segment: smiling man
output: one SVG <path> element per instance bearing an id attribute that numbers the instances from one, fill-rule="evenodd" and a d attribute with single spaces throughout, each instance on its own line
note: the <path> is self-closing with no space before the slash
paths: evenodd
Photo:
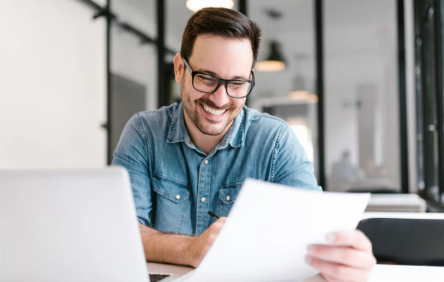
<path id="1" fill-rule="evenodd" d="M 181 84 L 182 103 L 152 111 L 138 113 L 126 125 L 114 155 L 113 164 L 124 166 L 130 175 L 146 258 L 149 261 L 189 265 L 197 267 L 220 231 L 245 179 L 252 178 L 292 186 L 297 188 L 320 191 L 313 173 L 312 166 L 288 124 L 279 119 L 246 107 L 244 102 L 255 86 L 253 69 L 257 58 L 261 32 L 258 26 L 242 14 L 232 10 L 220 8 L 206 8 L 196 13 L 189 19 L 183 35 L 181 50 L 174 58 L 176 82 Z M 319 269 L 328 281 L 365 281 L 375 262 L 369 240 L 359 231 L 331 233 L 326 239 L 332 244 L 308 246 L 306 262 Z M 209 210 L 222 217 L 215 222 L 208 214 Z"/>

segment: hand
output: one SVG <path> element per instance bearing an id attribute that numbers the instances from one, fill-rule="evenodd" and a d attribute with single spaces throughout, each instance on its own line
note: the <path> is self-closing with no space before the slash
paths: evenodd
<path id="1" fill-rule="evenodd" d="M 306 260 L 308 264 L 318 269 L 322 275 L 328 282 L 349 281 L 357 281 L 355 282 L 367 281 L 371 270 L 377 262 L 373 255 L 371 242 L 360 230 L 355 231 L 334 233 L 327 235 L 327 241 L 330 245 L 310 245 L 308 248 L 308 253 Z"/>
<path id="2" fill-rule="evenodd" d="M 190 265 L 194 267 L 198 266 L 212 245 L 223 226 L 226 220 L 226 217 L 221 217 L 215 222 L 206 230 L 200 235 L 191 239 L 191 242 L 188 248 L 189 259 L 188 260 Z"/>

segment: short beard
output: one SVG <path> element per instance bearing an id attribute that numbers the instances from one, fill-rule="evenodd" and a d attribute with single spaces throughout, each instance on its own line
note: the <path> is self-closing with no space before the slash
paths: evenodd
<path id="1" fill-rule="evenodd" d="M 193 102 L 190 97 L 187 93 L 184 88 L 184 79 L 182 79 L 181 88 L 181 95 L 184 109 L 186 113 L 190 118 L 193 122 L 197 129 L 203 134 L 211 136 L 216 136 L 220 135 L 225 132 L 226 128 L 232 125 L 234 118 L 228 121 L 226 125 L 221 129 L 217 131 L 211 131 L 205 128 L 201 121 L 201 118 L 199 114 L 198 108 L 201 107 L 201 104 L 206 104 L 209 106 L 219 110 L 225 110 L 228 112 L 225 114 L 229 114 L 229 112 L 234 110 L 233 106 L 227 105 L 223 107 L 217 107 L 211 100 L 203 98 L 198 99 Z M 193 104 L 196 105 L 193 110 Z"/>

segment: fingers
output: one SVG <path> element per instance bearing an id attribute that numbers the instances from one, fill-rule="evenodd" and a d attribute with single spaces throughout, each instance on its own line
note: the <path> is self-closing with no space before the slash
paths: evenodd
<path id="1" fill-rule="evenodd" d="M 353 248 L 364 251 L 372 251 L 372 245 L 369 239 L 359 230 L 352 230 L 354 231 L 349 231 L 332 233 L 327 235 L 327 242 L 331 244 L 338 245 L 348 246 Z"/>
<path id="2" fill-rule="evenodd" d="M 369 273 L 369 271 L 367 270 L 355 268 L 335 263 L 325 261 L 314 257 L 306 256 L 306 262 L 310 265 L 318 269 L 325 278 L 329 281 L 334 281 L 332 282 L 341 281 L 367 281 Z"/>
<path id="3" fill-rule="evenodd" d="M 208 228 L 209 235 L 208 236 L 208 241 L 211 245 L 214 242 L 217 236 L 225 223 L 225 222 L 227 218 L 225 217 L 221 217 Z"/>
<path id="4" fill-rule="evenodd" d="M 329 245 L 310 245 L 307 250 L 308 254 L 306 258 L 307 263 L 318 269 L 328 282 L 345 281 L 367 281 L 370 271 L 377 262 L 372 253 L 372 246 L 370 240 L 360 231 L 356 231 L 338 232 L 330 234 L 326 237 Z"/>
<path id="5" fill-rule="evenodd" d="M 226 220 L 226 217 L 221 217 L 199 236 L 192 238 L 192 243 L 189 248 L 189 252 L 191 257 L 189 264 L 194 267 L 197 267 L 201 262 L 203 258 L 211 247 L 216 239 Z"/>
<path id="6" fill-rule="evenodd" d="M 227 218 L 228 217 L 219 217 L 221 218 L 217 219 L 215 223 L 219 223 L 224 224 L 226 222 Z"/>
<path id="7" fill-rule="evenodd" d="M 310 245 L 307 250 L 309 256 L 327 261 L 349 266 L 356 268 L 367 269 L 371 269 L 375 265 L 376 261 L 372 253 L 367 251 L 362 251 L 347 247 L 334 246 L 328 245 Z"/>
<path id="8" fill-rule="evenodd" d="M 212 224 L 211 224 L 209 228 L 212 233 L 217 232 L 215 233 L 219 233 L 221 229 L 225 223 L 227 218 L 226 217 L 222 217 L 220 218 Z"/>

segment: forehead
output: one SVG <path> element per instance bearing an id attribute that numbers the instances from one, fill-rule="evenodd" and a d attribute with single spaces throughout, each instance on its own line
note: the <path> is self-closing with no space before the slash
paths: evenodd
<path id="1" fill-rule="evenodd" d="M 243 76 L 249 76 L 253 62 L 253 53 L 251 43 L 248 38 L 236 39 L 238 38 L 226 38 L 218 36 L 205 35 L 201 35 L 196 38 L 191 56 L 189 59 L 191 65 L 196 68 L 210 70 L 218 75 L 222 77 Z"/>

